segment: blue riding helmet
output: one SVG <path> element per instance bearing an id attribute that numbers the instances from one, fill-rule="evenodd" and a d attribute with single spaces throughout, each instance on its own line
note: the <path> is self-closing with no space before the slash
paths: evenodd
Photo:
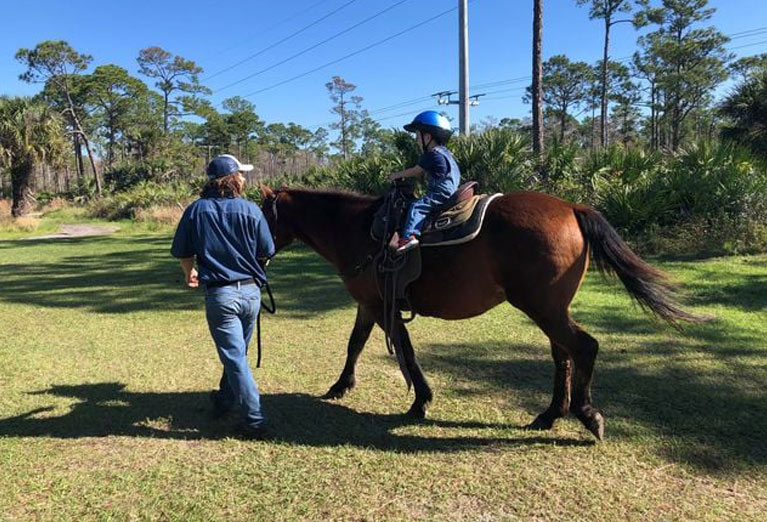
<path id="1" fill-rule="evenodd" d="M 411 123 L 404 126 L 404 129 L 409 132 L 414 132 L 418 130 L 429 133 L 440 141 L 446 143 L 450 138 L 453 132 L 449 121 L 447 118 L 436 111 L 431 110 L 422 112 L 415 117 Z"/>

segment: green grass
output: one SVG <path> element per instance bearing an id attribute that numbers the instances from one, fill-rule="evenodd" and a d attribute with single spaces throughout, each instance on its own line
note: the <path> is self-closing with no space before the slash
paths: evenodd
<path id="1" fill-rule="evenodd" d="M 293 248 L 279 255 L 269 268 L 279 311 L 263 320 L 265 351 L 263 367 L 255 372 L 277 441 L 249 442 L 228 438 L 232 424 L 207 418 L 207 394 L 216 384 L 221 369 L 208 335 L 201 293 L 182 289 L 180 269 L 168 253 L 170 237 L 127 225 L 115 236 L 63 240 L 0 240 L 0 391 L 0 520 L 156 521 L 441 520 L 461 521 L 574 520 L 762 520 L 767 509 L 767 256 L 662 263 L 683 286 L 692 309 L 717 318 L 680 334 L 643 316 L 618 285 L 590 273 L 573 306 L 575 318 L 601 342 L 593 397 L 607 417 L 606 442 L 596 444 L 576 420 L 561 420 L 552 432 L 536 433 L 520 429 L 549 403 L 553 369 L 544 335 L 516 310 L 503 305 L 479 318 L 458 323 L 418 318 L 409 330 L 436 395 L 427 421 L 418 423 L 400 417 L 411 403 L 394 359 L 387 355 L 380 331 L 373 334 L 358 366 L 358 387 L 340 402 L 317 399 L 335 380 L 342 367 L 355 307 L 330 267 L 305 248 Z"/>

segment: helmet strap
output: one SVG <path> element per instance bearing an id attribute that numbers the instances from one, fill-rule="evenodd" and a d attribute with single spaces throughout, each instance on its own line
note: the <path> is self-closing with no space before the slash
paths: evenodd
<path id="1" fill-rule="evenodd" d="M 432 137 L 430 133 L 430 139 L 428 143 L 427 144 L 424 138 L 424 132 L 420 131 L 421 144 L 423 149 L 424 154 L 425 153 L 429 151 L 428 146 L 433 142 L 434 138 Z"/>

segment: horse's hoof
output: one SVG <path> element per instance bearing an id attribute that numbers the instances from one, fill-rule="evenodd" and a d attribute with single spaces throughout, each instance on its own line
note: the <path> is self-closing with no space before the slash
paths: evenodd
<path id="1" fill-rule="evenodd" d="M 343 398 L 348 390 L 348 388 L 338 388 L 332 387 L 320 398 L 326 400 L 335 400 Z"/>
<path id="2" fill-rule="evenodd" d="M 589 431 L 594 435 L 597 440 L 602 441 L 604 438 L 604 424 L 605 422 L 603 416 L 599 412 L 595 412 L 593 416 L 583 422 L 585 427 Z"/>
<path id="3" fill-rule="evenodd" d="M 421 420 L 425 419 L 426 415 L 426 407 L 414 405 L 406 412 L 406 416 L 413 419 Z"/>
<path id="4" fill-rule="evenodd" d="M 534 421 L 524 427 L 524 429 L 529 430 L 541 431 L 548 430 L 552 429 L 554 424 L 554 420 L 543 414 L 539 414 Z"/>

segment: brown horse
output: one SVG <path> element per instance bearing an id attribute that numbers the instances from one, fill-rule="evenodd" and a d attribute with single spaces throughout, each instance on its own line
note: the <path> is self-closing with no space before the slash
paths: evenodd
<path id="1" fill-rule="evenodd" d="M 534 429 L 550 429 L 556 420 L 572 412 L 598 440 L 604 436 L 604 417 L 592 406 L 591 383 L 599 343 L 570 317 L 569 306 L 587 271 L 590 253 L 599 271 L 616 274 L 639 305 L 673 324 L 681 320 L 697 320 L 681 309 L 672 298 L 672 289 L 665 275 L 636 256 L 598 211 L 540 193 L 511 193 L 495 199 L 489 206 L 481 233 L 472 241 L 460 245 L 422 248 L 422 276 L 410 286 L 410 304 L 417 314 L 451 320 L 475 317 L 506 301 L 528 315 L 549 338 L 555 366 L 552 404 L 527 427 Z M 337 382 L 330 388 L 325 398 L 340 398 L 355 385 L 355 364 L 375 324 L 384 325 L 384 309 L 371 256 L 381 246 L 370 237 L 371 221 L 383 199 L 336 191 L 297 189 L 272 190 L 262 186 L 263 210 L 274 236 L 277 250 L 297 239 L 307 244 L 335 267 L 352 297 L 358 302 L 357 316 L 350 338 L 345 366 Z M 415 389 L 415 399 L 407 414 L 423 419 L 433 394 L 416 359 L 405 325 L 398 321 L 393 327 L 392 340 L 401 353 Z"/>

